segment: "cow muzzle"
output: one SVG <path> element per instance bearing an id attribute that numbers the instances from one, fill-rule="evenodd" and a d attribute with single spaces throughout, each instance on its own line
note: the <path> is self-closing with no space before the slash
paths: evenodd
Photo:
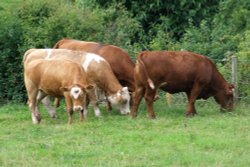
<path id="1" fill-rule="evenodd" d="M 77 112 L 83 111 L 83 107 L 81 106 L 74 106 L 73 109 L 76 113 Z"/>

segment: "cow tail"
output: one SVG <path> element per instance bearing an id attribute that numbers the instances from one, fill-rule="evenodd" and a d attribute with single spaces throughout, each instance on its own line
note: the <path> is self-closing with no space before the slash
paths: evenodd
<path id="1" fill-rule="evenodd" d="M 149 84 L 150 88 L 155 89 L 155 86 L 152 80 L 149 76 L 148 72 L 142 59 L 143 55 L 143 53 L 142 53 L 138 56 L 138 60 L 137 58 L 139 64 L 140 64 L 143 71 L 146 76 L 148 84 Z"/>
<path id="2" fill-rule="evenodd" d="M 61 41 L 61 40 L 57 42 L 53 47 L 53 49 L 58 49 L 60 45 Z"/>

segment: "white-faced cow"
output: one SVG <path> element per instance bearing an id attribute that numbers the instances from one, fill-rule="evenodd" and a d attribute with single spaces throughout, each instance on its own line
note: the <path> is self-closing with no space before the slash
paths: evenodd
<path id="1" fill-rule="evenodd" d="M 78 64 L 68 60 L 50 60 L 38 59 L 31 61 L 26 61 L 26 54 L 24 57 L 24 79 L 28 97 L 29 106 L 32 112 L 32 120 L 34 124 L 40 123 L 41 119 L 40 112 L 38 106 L 40 101 L 45 97 L 49 95 L 56 97 L 60 97 L 64 96 L 66 100 L 67 107 L 69 115 L 68 123 L 71 124 L 73 111 L 80 111 L 81 115 L 81 122 L 84 118 L 83 113 L 84 105 L 86 97 L 86 91 L 93 89 L 93 87 L 87 83 L 86 74 L 82 67 Z"/>
<path id="2" fill-rule="evenodd" d="M 86 73 L 86 77 L 88 82 L 92 85 L 94 85 L 103 91 L 108 98 L 112 105 L 117 106 L 121 113 L 121 114 L 125 114 L 130 113 L 129 104 L 130 98 L 129 93 L 127 87 L 122 87 L 119 82 L 114 75 L 110 66 L 108 62 L 98 55 L 81 51 L 74 51 L 66 49 L 32 49 L 29 53 L 27 56 L 27 61 L 34 59 L 41 59 L 52 60 L 56 59 L 70 60 L 79 64 L 80 64 Z M 94 101 L 94 108 L 96 116 L 99 116 L 100 114 L 99 108 L 97 106 L 97 99 L 92 95 L 91 101 Z M 84 111 L 87 115 L 87 106 Z"/>
<path id="3" fill-rule="evenodd" d="M 53 48 L 57 49 L 58 48 L 64 49 L 79 50 L 87 52 L 94 53 L 101 56 L 102 57 L 110 64 L 112 70 L 116 77 L 119 81 L 122 86 L 124 86 L 128 87 L 130 92 L 134 92 L 135 87 L 134 86 L 134 77 L 133 79 L 134 74 L 134 70 L 135 64 L 132 60 L 128 53 L 122 49 L 116 46 L 112 45 L 107 45 L 94 42 L 81 41 L 72 39 L 62 39 L 56 43 Z"/>
<path id="4" fill-rule="evenodd" d="M 155 119 L 155 113 L 153 107 L 153 103 L 156 92 L 158 88 L 170 93 L 186 92 L 188 99 L 188 103 L 186 111 L 186 114 L 191 116 L 196 114 L 195 103 L 196 100 L 201 98 L 206 99 L 213 96 L 218 104 L 220 104 L 223 109 L 233 110 L 233 92 L 234 86 L 226 82 L 226 81 L 217 69 L 213 62 L 205 56 L 190 52 L 184 51 L 144 51 L 138 55 L 135 71 L 135 84 L 136 86 L 132 116 L 137 117 L 138 107 L 143 96 L 144 96 L 147 104 L 149 116 Z"/>

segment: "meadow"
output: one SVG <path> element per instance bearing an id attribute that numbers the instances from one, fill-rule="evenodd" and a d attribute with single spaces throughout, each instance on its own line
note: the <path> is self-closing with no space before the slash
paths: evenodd
<path id="1" fill-rule="evenodd" d="M 66 123 L 68 118 L 65 105 L 61 105 L 58 111 L 59 119 L 52 119 L 41 105 L 42 120 L 41 124 L 37 125 L 32 124 L 30 112 L 25 104 L 15 104 L 11 103 L 0 106 L 0 166 L 4 167 L 15 166 L 35 167 L 52 166 L 60 167 L 77 166 L 107 166 L 111 167 L 136 166 L 160 166 L 210 166 L 236 166 L 249 166 L 250 162 L 250 119 L 249 104 L 239 104 L 233 112 L 227 113 L 223 113 L 219 112 L 219 107 L 213 100 L 205 101 L 197 101 L 197 107 L 198 115 L 192 118 L 188 118 L 184 116 L 185 104 L 174 104 L 169 107 L 163 97 L 155 103 L 155 108 L 158 119 L 152 120 L 148 118 L 144 101 L 140 106 L 139 114 L 137 118 L 133 119 L 129 116 L 123 116 L 119 114 L 117 110 L 108 113 L 105 106 L 101 106 L 102 112 L 102 118 L 95 117 L 91 105 L 88 117 L 84 122 L 80 122 L 78 113 L 74 114 L 73 124 L 71 126 Z"/>

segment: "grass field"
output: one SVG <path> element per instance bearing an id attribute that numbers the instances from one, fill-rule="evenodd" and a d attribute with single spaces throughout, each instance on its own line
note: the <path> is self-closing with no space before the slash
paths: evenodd
<path id="1" fill-rule="evenodd" d="M 73 166 L 107 166 L 109 167 L 138 166 L 142 167 L 147 166 L 193 166 L 217 166 L 243 167 L 250 165 L 250 116 L 249 105 L 240 105 L 233 113 L 220 113 L 217 105 L 210 101 L 206 102 L 198 102 L 198 113 L 200 114 L 193 118 L 186 118 L 184 115 L 185 105 L 176 105 L 168 107 L 163 98 L 155 104 L 158 119 L 152 120 L 148 118 L 145 104 L 141 104 L 139 114 L 137 118 L 133 119 L 129 116 L 121 116 L 116 110 L 111 113 L 107 113 L 105 107 L 102 107 L 102 118 L 95 118 L 91 109 L 86 122 L 80 123 L 78 113 L 74 114 L 73 124 L 70 127 L 67 123 L 68 118 L 63 105 L 58 110 L 59 119 L 54 119 L 50 118 L 47 112 L 42 108 L 42 121 L 40 125 L 32 125 L 31 116 L 26 105 L 20 104 L 8 104 L 0 107 L 0 166 L 6 167 L 19 166 L 45 167 L 56 166 L 60 167 Z"/>

